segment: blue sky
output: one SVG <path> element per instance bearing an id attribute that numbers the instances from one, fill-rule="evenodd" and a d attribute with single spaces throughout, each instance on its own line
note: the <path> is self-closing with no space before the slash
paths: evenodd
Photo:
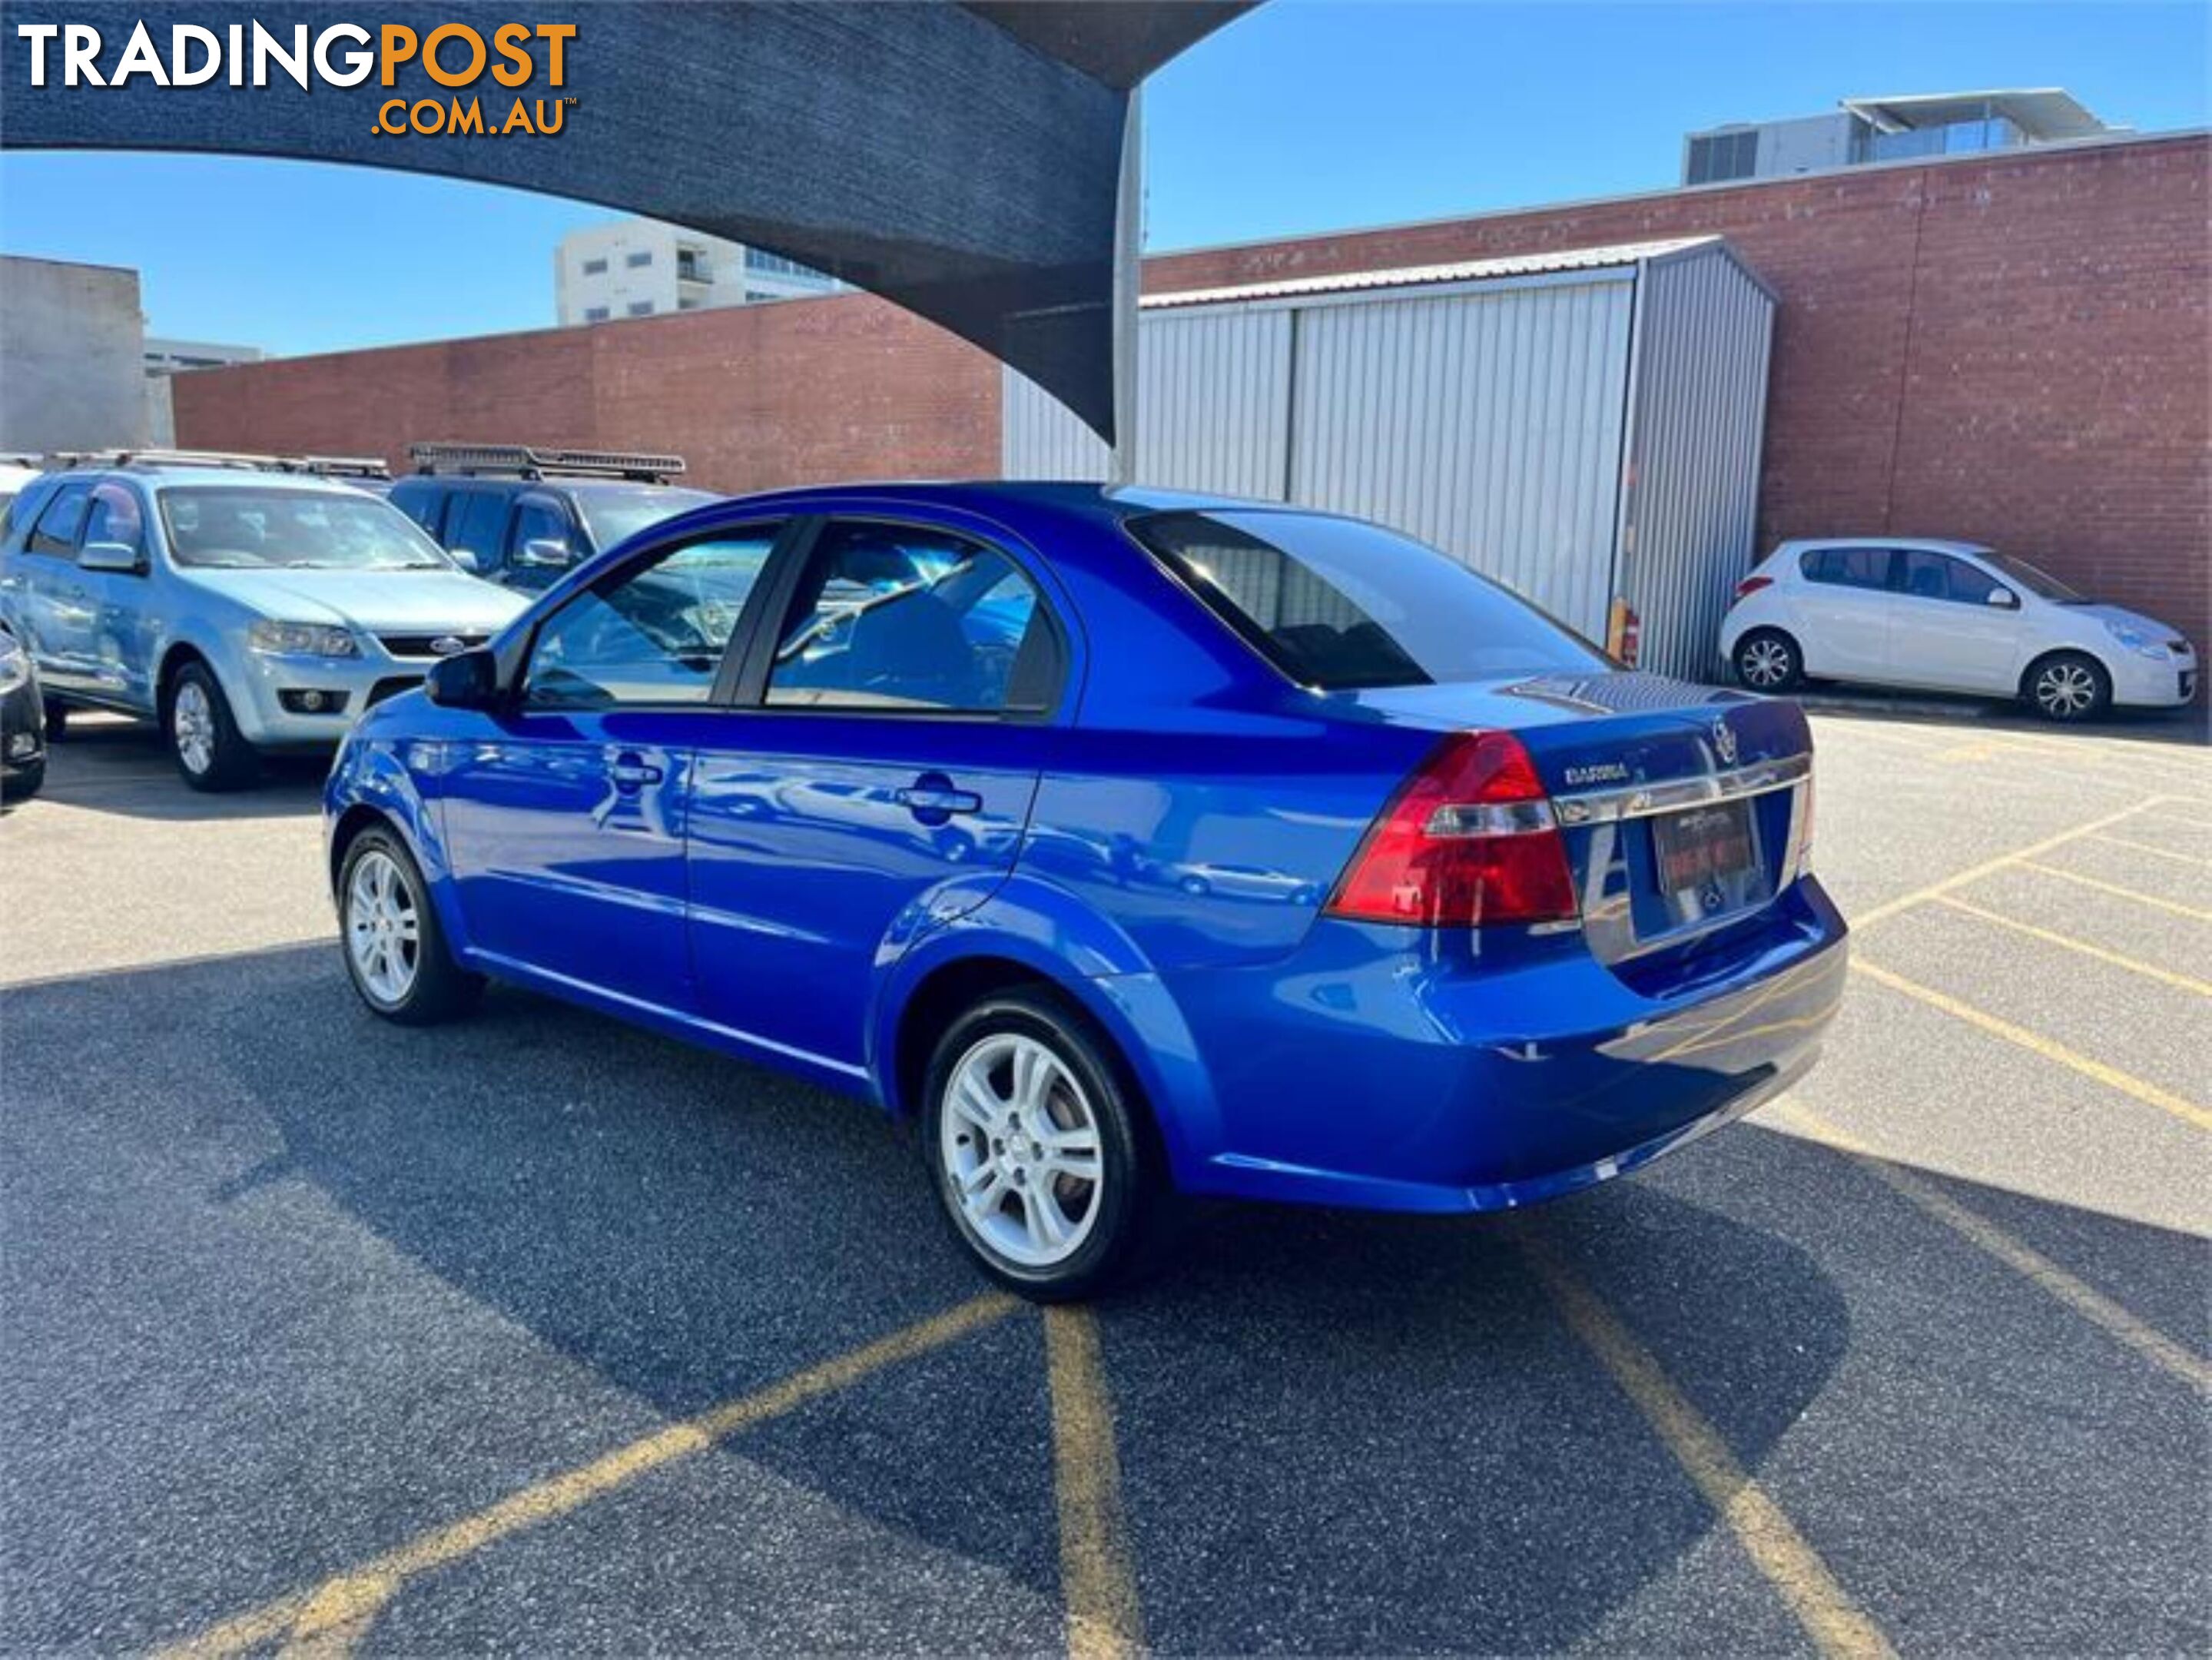
<path id="1" fill-rule="evenodd" d="M 1720 122 L 1820 112 L 1842 96 L 2002 86 L 2065 85 L 2104 119 L 2151 131 L 2212 125 L 2212 7 L 2179 4 L 1517 4 L 1380 0 L 1273 0 L 1163 70 L 1146 90 L 1148 243 L 1166 249 L 1650 189 L 1675 182 L 1682 132 Z M 552 246 L 566 230 L 611 216 L 556 199 L 398 173 L 222 157 L 11 154 L 0 157 L 0 249 L 140 268 L 150 328 L 156 333 L 251 343 L 285 354 L 544 325 L 552 322 Z"/>

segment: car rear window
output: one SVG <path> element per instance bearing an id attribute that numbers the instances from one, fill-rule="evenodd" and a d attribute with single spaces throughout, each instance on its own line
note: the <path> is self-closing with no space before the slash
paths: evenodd
<path id="1" fill-rule="evenodd" d="M 1130 532 L 1231 627 L 1294 682 L 1328 690 L 1451 683 L 1557 672 L 1585 672 L 1613 666 L 1600 649 L 1526 602 L 1433 548 L 1370 523 L 1318 514 L 1256 509 L 1168 513 L 1132 520 Z"/>

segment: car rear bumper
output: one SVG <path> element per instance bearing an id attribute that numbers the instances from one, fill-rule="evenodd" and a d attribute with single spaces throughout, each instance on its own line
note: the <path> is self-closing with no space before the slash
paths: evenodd
<path id="1" fill-rule="evenodd" d="M 1449 1213 L 1503 1209 L 1557 1197 L 1635 1169 L 1749 1110 L 1803 1074 L 1840 1002 L 1848 958 L 1844 921 L 1809 878 L 1785 893 L 1754 939 L 1738 942 L 1729 966 L 1685 970 L 1676 989 L 1646 994 L 1580 950 L 1553 950 L 1493 964 L 1425 959 L 1403 946 L 1405 933 L 1324 921 L 1294 962 L 1275 965 L 1263 990 L 1256 971 L 1198 976 L 1170 984 L 1213 1085 L 1205 1126 L 1182 1141 L 1177 1182 L 1192 1192 L 1404 1211 Z"/>
<path id="2" fill-rule="evenodd" d="M 0 775 L 12 779 L 43 770 L 46 758 L 45 722 L 38 688 L 27 684 L 0 696 Z"/>

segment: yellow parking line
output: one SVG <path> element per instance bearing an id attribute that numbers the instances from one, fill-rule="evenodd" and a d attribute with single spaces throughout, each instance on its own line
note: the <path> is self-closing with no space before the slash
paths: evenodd
<path id="1" fill-rule="evenodd" d="M 1882 985 L 1901 993 L 2134 1098 L 2160 1108 L 2201 1128 L 2212 1129 L 2212 1110 L 2112 1066 L 2080 1054 L 2039 1033 L 1989 1013 L 1947 994 L 1920 984 L 1860 958 L 1853 958 L 1850 969 Z"/>
<path id="2" fill-rule="evenodd" d="M 1545 1240 L 1525 1231 L 1520 1240 L 1523 1253 L 1572 1331 L 1590 1349 L 1650 1425 L 1674 1459 L 1725 1523 L 1759 1572 L 1778 1591 L 1820 1651 L 1832 1657 L 1883 1657 L 1894 1653 L 1880 1628 L 1856 1606 L 1782 1510 L 1742 1468 L 1725 1440 L 1666 1376 L 1656 1359 Z"/>
<path id="3" fill-rule="evenodd" d="M 2049 1260 L 1991 1221 L 1956 1201 L 1919 1175 L 1898 1167 L 1890 1160 L 1792 1098 L 1785 1098 L 1771 1109 L 1785 1122 L 1796 1123 L 1814 1139 L 1859 1160 L 1863 1168 L 1905 1199 L 2138 1353 L 2201 1392 L 2212 1393 L 2212 1365 Z"/>
<path id="4" fill-rule="evenodd" d="M 1063 1595 L 1066 1608 L 1066 1645 L 1073 1660 L 1114 1660 L 1143 1652 L 1141 1611 L 1123 1513 L 1112 1405 L 1105 1385 L 1096 1317 L 1086 1309 L 1057 1305 L 1046 1310 L 1045 1327 L 1054 1432 L 1055 1484 Z"/>
<path id="5" fill-rule="evenodd" d="M 2099 833 L 2089 838 L 2101 842 L 2128 848 L 2160 858 L 2202 868 L 2212 869 L 2212 860 L 2193 854 L 2178 852 L 2127 838 Z"/>
<path id="6" fill-rule="evenodd" d="M 2148 977 L 2197 995 L 2212 998 L 2212 983 L 2119 954 L 2077 938 L 2032 924 L 1947 894 L 1934 903 L 2050 944 L 2064 947 L 2115 967 Z"/>
<path id="7" fill-rule="evenodd" d="M 1021 1305 L 1010 1298 L 990 1293 L 626 1444 L 585 1465 L 532 1484 L 471 1516 L 424 1533 L 346 1572 L 228 1620 L 163 1652 L 177 1659 L 231 1655 L 288 1638 L 296 1645 L 337 1636 L 339 1645 L 359 1632 L 408 1580 L 463 1558 L 515 1533 L 566 1515 L 653 1470 L 709 1449 L 723 1439 L 798 1408 L 890 1365 L 921 1355 L 1001 1319 Z"/>
<path id="8" fill-rule="evenodd" d="M 2122 885 L 2029 859 L 2023 859 L 2019 861 L 2023 867 L 2194 920 L 2212 921 L 2212 911 L 2146 894 Z"/>
<path id="9" fill-rule="evenodd" d="M 1853 927 L 1862 928 L 2090 834 L 2106 829 L 2169 799 L 2163 795 L 2151 795 L 2126 809 L 2107 815 L 2011 853 L 1995 857 L 1917 890 L 1863 911 L 1850 918 Z"/>

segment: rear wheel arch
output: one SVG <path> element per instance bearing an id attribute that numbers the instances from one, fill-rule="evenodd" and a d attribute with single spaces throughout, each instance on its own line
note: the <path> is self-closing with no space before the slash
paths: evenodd
<path id="1" fill-rule="evenodd" d="M 930 969 L 905 996 L 898 1011 L 889 1065 L 882 1069 L 888 1107 L 896 1119 L 921 1122 L 926 1076 L 936 1046 L 945 1031 L 966 1012 L 1000 996 L 1018 993 L 1048 1003 L 1083 1032 L 1116 1073 L 1116 1080 L 1134 1112 L 1146 1156 L 1163 1175 L 1170 1166 L 1164 1139 L 1146 1080 L 1118 1035 L 1074 987 L 1030 963 L 989 952 L 956 957 Z"/>

